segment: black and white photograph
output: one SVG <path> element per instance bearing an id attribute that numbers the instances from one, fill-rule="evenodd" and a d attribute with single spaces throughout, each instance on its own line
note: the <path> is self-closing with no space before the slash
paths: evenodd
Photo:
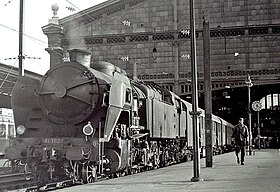
<path id="1" fill-rule="evenodd" d="M 232 192 L 280 192 L 280 0 L 92 0 L 0 0 L 0 192 L 33 192 L 46 191 L 69 192 Z"/>

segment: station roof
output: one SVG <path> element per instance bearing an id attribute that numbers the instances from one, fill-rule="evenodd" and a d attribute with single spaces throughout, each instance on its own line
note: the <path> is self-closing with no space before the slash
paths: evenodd
<path id="1" fill-rule="evenodd" d="M 5 97 L 6 98 L 10 98 L 12 90 L 18 78 L 18 68 L 0 63 L 0 101 L 1 99 L 4 103 L 10 102 L 9 99 L 6 101 Z M 29 71 L 25 70 L 25 76 L 34 78 L 39 79 L 43 78 L 42 77 L 42 75 Z M 2 101 L 0 107 L 4 107 L 11 105 L 9 104 L 2 104 Z M 5 102 L 4 101 L 5 99 Z"/>

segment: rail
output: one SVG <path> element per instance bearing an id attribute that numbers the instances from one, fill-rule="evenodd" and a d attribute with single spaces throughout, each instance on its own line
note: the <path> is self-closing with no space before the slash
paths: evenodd
<path id="1" fill-rule="evenodd" d="M 15 174 L 10 174 L 0 175 L 0 191 L 4 191 L 11 190 L 19 189 L 33 185 L 34 185 L 35 182 L 32 180 L 26 180 L 27 176 L 28 177 L 30 178 L 30 174 L 18 173 L 13 173 Z"/>

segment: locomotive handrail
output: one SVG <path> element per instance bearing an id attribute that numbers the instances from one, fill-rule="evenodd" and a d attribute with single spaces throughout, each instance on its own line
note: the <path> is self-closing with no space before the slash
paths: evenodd
<path id="1" fill-rule="evenodd" d="M 41 95 L 45 95 L 54 94 L 56 93 L 54 91 L 51 91 L 47 92 L 40 92 L 37 94 Z"/>
<path id="2" fill-rule="evenodd" d="M 72 97 L 74 99 L 81 101 L 90 105 L 91 105 L 93 104 L 83 99 L 77 97 L 71 94 L 68 94 L 67 92 L 67 96 Z"/>
<path id="3" fill-rule="evenodd" d="M 94 82 L 94 79 L 90 79 L 92 80 L 85 81 L 71 86 L 67 88 L 63 87 L 64 91 L 65 91 L 63 95 L 60 95 L 61 97 L 66 95 L 72 98 L 83 102 L 90 105 L 94 105 L 92 103 L 83 99 L 68 93 L 66 92 L 69 90 L 82 85 Z M 40 92 L 37 94 L 42 95 L 47 95 L 56 94 L 56 92 L 54 91 L 48 91 L 44 92 Z"/>
<path id="4" fill-rule="evenodd" d="M 68 90 L 69 90 L 79 86 L 82 85 L 93 82 L 95 80 L 91 80 L 83 82 L 82 82 L 67 88 L 65 89 Z M 56 93 L 54 91 L 50 91 L 48 92 L 39 92 L 39 95 L 43 95 L 54 94 Z"/>
<path id="5" fill-rule="evenodd" d="M 69 90 L 71 89 L 79 86 L 82 85 L 89 83 L 94 82 L 94 79 L 93 79 L 83 82 L 77 84 L 69 87 L 66 89 Z"/>

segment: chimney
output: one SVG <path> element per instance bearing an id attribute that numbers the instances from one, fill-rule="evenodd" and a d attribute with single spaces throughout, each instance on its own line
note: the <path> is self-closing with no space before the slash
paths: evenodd
<path id="1" fill-rule="evenodd" d="M 72 50 L 68 50 L 71 63 L 72 62 L 76 62 L 80 63 L 85 66 L 88 67 L 90 67 L 91 57 L 91 52 L 85 50 L 77 49 L 70 49 Z"/>

